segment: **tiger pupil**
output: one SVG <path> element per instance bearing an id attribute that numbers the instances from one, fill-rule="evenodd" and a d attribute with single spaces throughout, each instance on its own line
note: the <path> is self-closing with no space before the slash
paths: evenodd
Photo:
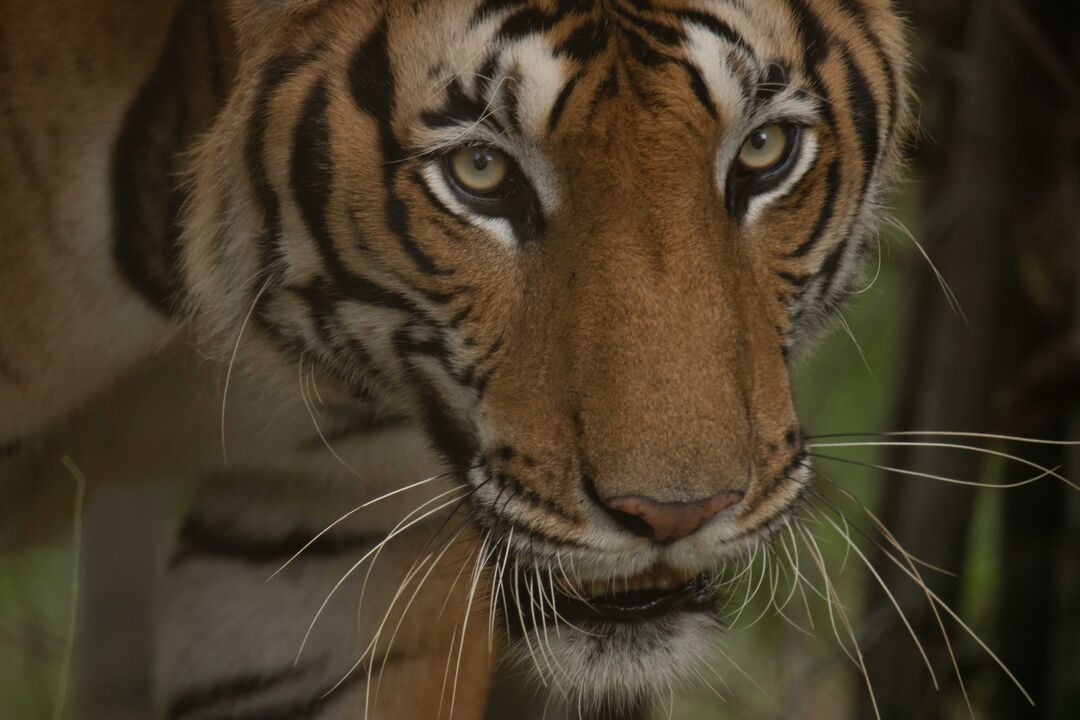
<path id="1" fill-rule="evenodd" d="M 474 169 L 480 172 L 482 172 L 487 169 L 490 163 L 490 159 L 485 153 L 478 153 L 474 155 L 473 162 Z"/>
<path id="2" fill-rule="evenodd" d="M 760 130 L 751 137 L 750 142 L 753 148 L 757 150 L 761 150 L 768 144 L 768 133 L 764 130 Z"/>

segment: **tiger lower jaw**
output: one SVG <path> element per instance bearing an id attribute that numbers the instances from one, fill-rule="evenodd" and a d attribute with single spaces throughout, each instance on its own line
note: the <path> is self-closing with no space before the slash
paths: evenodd
<path id="1" fill-rule="evenodd" d="M 642 698 L 656 697 L 694 674 L 696 666 L 711 653 L 722 627 L 716 611 L 715 577 L 710 573 L 694 576 L 659 565 L 638 575 L 601 581 L 539 583 L 534 573 L 531 582 L 522 577 L 505 594 L 513 653 L 526 666 L 532 666 L 544 682 L 569 700 L 581 699 L 586 703 L 630 702 Z M 503 578 L 513 585 L 514 579 Z"/>

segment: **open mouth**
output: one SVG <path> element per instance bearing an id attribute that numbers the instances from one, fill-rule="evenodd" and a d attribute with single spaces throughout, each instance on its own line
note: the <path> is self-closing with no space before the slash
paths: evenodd
<path id="1" fill-rule="evenodd" d="M 616 623 L 630 624 L 643 622 L 680 612 L 703 612 L 712 609 L 714 593 L 710 579 L 705 574 L 693 575 L 659 564 L 638 575 L 608 579 L 576 581 L 556 580 L 551 587 L 538 589 L 530 583 L 520 584 L 512 594 L 523 612 L 521 620 L 527 625 L 534 626 L 544 621 L 567 622 L 577 625 Z"/>

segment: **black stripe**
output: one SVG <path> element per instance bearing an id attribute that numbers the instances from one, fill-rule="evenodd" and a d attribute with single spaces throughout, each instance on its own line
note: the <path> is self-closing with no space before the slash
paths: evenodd
<path id="1" fill-rule="evenodd" d="M 804 288 L 808 281 L 814 278 L 814 275 L 810 274 L 796 274 L 783 270 L 777 272 L 777 275 L 786 283 L 790 285 L 795 289 L 800 290 Z"/>
<path id="2" fill-rule="evenodd" d="M 527 0 L 485 0 L 475 11 L 472 18 L 472 24 L 477 24 L 486 20 L 488 16 L 519 7 L 526 4 Z"/>
<path id="3" fill-rule="evenodd" d="M 500 40 L 515 41 L 536 34 L 548 31 L 556 25 L 563 18 L 559 13 L 548 14 L 532 8 L 528 8 L 520 11 L 511 16 L 505 21 L 497 34 L 496 38 Z"/>
<path id="4" fill-rule="evenodd" d="M 557 98 L 553 106 L 549 117 L 548 126 L 548 132 L 549 134 L 554 132 L 565 110 L 568 101 L 573 92 L 584 73 L 580 71 L 566 83 Z"/>
<path id="5" fill-rule="evenodd" d="M 308 56 L 280 55 L 271 59 L 262 70 L 262 77 L 248 127 L 245 154 L 248 173 L 257 204 L 263 217 L 263 230 L 259 241 L 261 266 L 260 276 L 268 278 L 279 278 L 282 271 L 284 253 L 280 245 L 282 229 L 280 201 L 270 180 L 264 154 L 270 119 L 270 111 L 275 92 L 291 77 L 313 58 Z"/>
<path id="6" fill-rule="evenodd" d="M 447 461 L 451 467 L 461 472 L 470 466 L 479 449 L 477 442 L 470 430 L 461 423 L 456 413 L 447 405 L 433 386 L 421 377 L 417 377 L 417 387 L 420 397 L 420 406 L 424 427 L 435 448 Z"/>
<path id="7" fill-rule="evenodd" d="M 385 16 L 353 55 L 348 72 L 351 93 L 356 106 L 374 118 L 378 125 L 384 175 L 385 217 L 388 226 L 397 238 L 403 250 L 421 272 L 431 275 L 444 276 L 453 274 L 453 270 L 439 268 L 434 260 L 421 249 L 409 232 L 409 207 L 398 194 L 395 186 L 398 171 L 402 168 L 407 154 L 394 133 L 392 125 L 392 117 L 396 104 L 396 84 L 389 52 L 388 24 Z"/>
<path id="8" fill-rule="evenodd" d="M 683 61 L 682 66 L 689 76 L 691 87 L 699 101 L 711 117 L 717 118 L 717 109 L 713 100 L 710 92 L 698 68 L 690 62 Z"/>
<path id="9" fill-rule="evenodd" d="M 419 310 L 402 294 L 385 288 L 348 270 L 343 263 L 332 238 L 326 214 L 330 203 L 333 180 L 333 166 L 330 131 L 327 113 L 330 102 L 328 84 L 325 78 L 317 82 L 308 95 L 295 131 L 291 173 L 291 188 L 305 224 L 322 258 L 326 270 L 340 296 L 368 304 L 415 314 Z M 317 294 L 321 301 L 329 304 L 334 302 L 336 293 L 318 285 L 318 281 L 302 289 L 309 300 Z"/>
<path id="10" fill-rule="evenodd" d="M 871 46 L 885 74 L 887 84 L 890 90 L 889 113 L 886 134 L 886 139 L 891 140 L 895 131 L 896 124 L 902 99 L 900 95 L 900 86 L 897 70 L 885 51 L 880 40 L 875 34 L 870 26 L 865 7 L 857 0 L 840 0 L 841 7 L 855 18 L 859 28 Z"/>
<path id="11" fill-rule="evenodd" d="M 352 378 L 359 372 L 373 379 L 380 379 L 383 375 L 377 368 L 371 355 L 359 342 L 350 337 L 340 320 L 337 310 L 338 297 L 317 277 L 305 286 L 290 286 L 285 289 L 307 307 L 306 319 L 309 326 L 314 329 L 321 348 L 306 347 L 305 350 L 323 350 L 316 357 L 315 363 L 319 370 L 327 372 L 336 378 Z M 363 383 L 350 381 L 344 383 L 364 400 L 372 404 L 378 404 L 378 398 L 372 395 Z"/>
<path id="12" fill-rule="evenodd" d="M 258 535 L 228 524 L 212 522 L 197 515 L 189 515 L 180 529 L 177 547 L 170 561 L 170 567 L 176 567 L 196 558 L 207 558 L 227 562 L 258 564 L 284 562 L 303 550 L 306 558 L 329 558 L 372 547 L 383 539 L 384 534 L 347 535 L 339 533 L 327 533 L 312 542 L 319 530 L 295 529 L 279 535 Z M 310 547 L 304 548 L 311 541 Z"/>
<path id="13" fill-rule="evenodd" d="M 584 63 L 593 59 L 605 50 L 610 40 L 610 33 L 606 24 L 592 19 L 577 28 L 555 49 L 557 54 L 567 56 L 579 62 Z"/>
<path id="14" fill-rule="evenodd" d="M 834 285 L 842 265 L 842 261 L 847 254 L 850 245 L 846 242 L 841 242 L 828 253 L 818 273 L 818 277 L 821 282 L 822 293 L 819 299 L 825 301 L 829 300 L 834 292 Z"/>
<path id="15" fill-rule="evenodd" d="M 381 125 L 389 125 L 392 121 L 392 116 L 396 103 L 396 84 L 393 76 L 389 52 L 388 24 L 385 15 L 354 54 L 350 64 L 349 73 L 350 88 L 354 101 L 360 109 L 367 113 Z"/>
<path id="16" fill-rule="evenodd" d="M 188 690 L 170 702 L 167 716 L 172 720 L 179 720 L 183 717 L 199 713 L 216 705 L 246 701 L 264 691 L 269 690 L 284 682 L 301 678 L 311 673 L 311 668 L 299 667 L 291 667 L 273 672 L 245 675 Z"/>
<path id="17" fill-rule="evenodd" d="M 125 280 L 161 313 L 174 314 L 183 293 L 180 262 L 181 212 L 186 196 L 179 179 L 184 170 L 183 155 L 193 139 L 208 128 L 222 105 L 217 87 L 221 82 L 214 54 L 215 39 L 208 29 L 214 27 L 214 3 L 207 0 L 187 0 L 177 11 L 156 68 L 146 80 L 126 114 L 112 152 L 111 168 L 113 235 L 113 259 Z"/>
<path id="18" fill-rule="evenodd" d="M 825 194 L 825 200 L 821 207 L 816 223 L 808 238 L 787 256 L 793 258 L 804 257 L 819 243 L 827 229 L 833 217 L 840 187 L 841 171 L 839 158 L 834 158 L 828 166 L 826 177 Z"/>
<path id="19" fill-rule="evenodd" d="M 802 39 L 802 44 L 804 52 L 804 63 L 807 70 L 815 73 L 821 64 L 827 60 L 829 53 L 830 36 L 825 31 L 820 17 L 810 8 L 804 0 L 789 0 L 790 6 L 795 16 Z"/>
<path id="20" fill-rule="evenodd" d="M 666 47 L 674 47 L 685 41 L 686 37 L 681 29 L 653 21 L 639 14 L 632 13 L 621 5 L 616 5 L 616 12 L 629 22 L 637 30 L 643 31 L 657 42 Z"/>
<path id="21" fill-rule="evenodd" d="M 326 216 L 331 197 L 333 181 L 333 163 L 331 155 L 331 140 L 327 114 L 329 99 L 326 80 L 319 81 L 309 94 L 296 130 L 293 156 L 292 183 L 293 192 L 309 232 L 315 240 L 329 272 L 336 285 L 351 295 L 348 288 L 360 288 L 365 297 L 371 297 L 371 283 L 346 270 L 335 247 Z M 454 293 L 437 293 L 415 288 L 431 301 L 441 305 L 455 298 Z M 403 296 L 399 295 L 391 301 L 396 309 L 407 309 Z M 383 295 L 388 298 L 393 294 L 386 290 Z"/>
<path id="22" fill-rule="evenodd" d="M 327 218 L 333 183 L 333 161 L 331 153 L 331 135 L 327 113 L 330 101 L 327 79 L 321 78 L 308 93 L 294 133 L 290 181 L 290 188 L 302 218 L 324 261 L 325 269 L 332 277 L 339 278 L 344 271 L 343 264 L 333 242 Z"/>
<path id="23" fill-rule="evenodd" d="M 603 101 L 615 98 L 618 94 L 620 85 L 619 80 L 619 70 L 617 64 L 612 63 L 603 79 L 598 85 L 590 107 L 588 120 L 591 122 L 593 116 Z"/>
<path id="24" fill-rule="evenodd" d="M 537 508 L 542 508 L 549 514 L 557 517 L 569 523 L 575 524 L 580 522 L 580 518 L 565 510 L 552 498 L 543 496 L 538 492 L 522 483 L 516 476 L 504 471 L 498 471 L 493 476 L 498 487 L 510 489 L 513 499 L 523 501 Z M 563 544 L 579 544 L 572 541 L 559 541 Z M 548 536 L 543 536 L 545 540 L 549 540 Z"/>
<path id="25" fill-rule="evenodd" d="M 681 9 L 672 12 L 682 21 L 702 27 L 724 42 L 734 45 L 751 56 L 756 57 L 753 49 L 745 39 L 732 27 L 726 22 L 715 16 L 703 11 L 688 9 Z"/>
<path id="26" fill-rule="evenodd" d="M 775 61 L 769 63 L 762 79 L 756 86 L 754 90 L 753 104 L 756 108 L 760 108 L 777 95 L 782 93 L 789 88 L 789 70 L 782 62 Z"/>
<path id="27" fill-rule="evenodd" d="M 878 163 L 880 155 L 879 122 L 879 108 L 865 76 L 860 70 L 847 48 L 842 48 L 841 55 L 848 77 L 848 99 L 850 111 L 863 159 L 863 190 L 864 196 L 871 176 Z"/>
<path id="28" fill-rule="evenodd" d="M 646 67 L 654 68 L 671 62 L 672 58 L 656 49 L 648 42 L 646 38 L 631 28 L 623 28 L 622 33 L 628 44 L 631 55 L 635 61 Z"/>
<path id="29" fill-rule="evenodd" d="M 463 233 L 463 228 L 464 222 L 455 216 L 458 225 L 453 226 L 445 219 L 439 216 L 432 221 L 435 225 L 445 237 L 461 244 L 469 242 L 471 238 Z"/>
<path id="30" fill-rule="evenodd" d="M 363 683 L 367 679 L 366 662 L 352 671 L 345 680 L 326 687 L 317 688 L 304 699 L 276 704 L 259 704 L 259 693 L 273 689 L 280 683 L 291 679 L 297 674 L 288 670 L 261 675 L 248 675 L 191 690 L 169 706 L 169 720 L 177 720 L 194 715 L 215 720 L 310 720 L 319 716 L 332 703 L 338 700 L 350 689 Z M 237 703 L 248 705 L 246 709 L 234 710 L 226 706 Z M 401 655 L 389 652 L 387 660 L 397 660 Z M 214 713 L 215 706 L 226 705 Z"/>
<path id="31" fill-rule="evenodd" d="M 492 52 L 481 66 L 479 73 L 476 79 L 478 94 L 484 98 L 491 98 L 493 91 L 497 90 L 496 79 L 496 75 L 498 71 L 501 58 L 498 52 Z"/>
<path id="32" fill-rule="evenodd" d="M 293 292 L 309 297 L 319 294 L 321 302 L 331 304 L 344 300 L 349 300 L 388 309 L 401 311 L 411 315 L 422 315 L 421 311 L 411 300 L 401 293 L 389 289 L 371 280 L 352 274 L 343 275 L 342 282 L 334 287 L 327 286 L 324 281 L 316 278 L 304 285 L 291 285 L 284 288 L 286 291 Z"/>
<path id="33" fill-rule="evenodd" d="M 421 119 L 429 128 L 439 128 L 455 126 L 463 123 L 474 124 L 482 121 L 493 126 L 496 131 L 502 132 L 503 128 L 484 99 L 470 97 L 465 91 L 459 79 L 455 79 L 446 87 L 447 99 L 442 109 L 433 111 L 426 111 L 421 115 Z"/>
<path id="34" fill-rule="evenodd" d="M 819 73 L 820 65 L 826 61 L 829 55 L 831 38 L 826 32 L 819 17 L 811 10 L 803 0 L 789 0 L 790 6 L 799 26 L 804 52 L 804 68 L 808 75 L 814 92 L 828 101 L 820 110 L 828 127 L 835 129 L 836 123 L 833 101 Z"/>

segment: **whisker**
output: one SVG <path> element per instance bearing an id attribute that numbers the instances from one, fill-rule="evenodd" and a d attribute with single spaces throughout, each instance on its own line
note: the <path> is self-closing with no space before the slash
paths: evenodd
<path id="1" fill-rule="evenodd" d="M 920 564 L 953 577 L 958 576 L 918 559 L 903 547 L 884 523 L 863 503 L 851 493 L 826 477 L 820 476 L 851 499 L 876 526 L 880 534 L 902 555 L 917 579 L 916 583 L 927 599 L 927 603 L 937 625 L 951 662 L 959 686 L 970 715 L 974 718 L 974 714 L 963 677 L 958 664 L 951 640 L 938 609 L 927 593 L 927 586 L 915 564 Z M 818 501 L 824 503 L 827 509 L 832 511 L 835 516 L 844 517 L 843 513 L 815 491 Z M 870 539 L 883 552 L 887 552 L 877 541 Z"/>
<path id="2" fill-rule="evenodd" d="M 322 530 L 292 556 L 270 576 L 266 579 L 268 583 L 288 567 L 308 549 L 321 538 L 340 524 L 358 512 L 390 498 L 429 483 L 450 477 L 453 473 L 449 472 L 433 476 L 386 493 L 364 503 L 347 512 Z"/>
<path id="3" fill-rule="evenodd" d="M 825 583 L 826 592 L 821 595 L 825 600 L 831 628 L 839 647 L 846 657 L 855 665 L 860 665 L 840 636 L 839 630 L 837 626 L 835 610 L 843 611 L 843 607 L 839 602 L 838 594 L 835 598 L 831 588 L 831 580 L 827 573 L 827 566 L 814 535 L 804 525 L 799 528 L 803 543 L 815 564 Z M 813 584 L 807 580 L 807 584 L 814 588 Z"/>
<path id="4" fill-rule="evenodd" d="M 909 239 L 930 267 L 949 304 L 950 308 L 965 324 L 969 323 L 967 316 L 954 292 L 924 247 L 904 224 L 893 216 L 885 216 L 885 222 L 901 232 Z"/>
<path id="5" fill-rule="evenodd" d="M 923 586 L 934 602 L 952 618 L 990 657 L 994 662 L 1006 675 L 1022 694 L 1030 705 L 1034 707 L 1036 703 L 1030 694 L 1016 676 L 990 647 L 982 640 L 980 636 L 971 629 L 953 609 L 932 590 L 927 587 Z M 885 552 L 885 557 L 892 562 L 914 581 L 918 582 L 917 575 L 913 573 L 889 552 Z"/>
<path id="6" fill-rule="evenodd" d="M 255 296 L 250 307 L 243 320 L 235 342 L 227 368 L 223 391 L 220 418 L 220 430 L 223 462 L 227 467 L 228 461 L 226 434 L 226 416 L 227 402 L 234 368 L 238 355 L 242 339 L 248 325 L 261 299 L 272 283 L 273 278 L 268 278 L 261 287 Z"/>
<path id="7" fill-rule="evenodd" d="M 829 594 L 837 598 L 836 606 L 841 620 L 845 627 L 854 649 L 857 666 L 861 669 L 871 702 L 872 708 L 876 719 L 881 720 L 881 717 L 872 683 L 859 643 L 845 611 L 839 601 L 838 595 L 828 575 L 824 559 L 812 537 L 804 526 L 802 530 L 805 538 L 809 538 L 813 548 L 808 543 L 807 547 L 811 552 L 811 556 L 816 562 L 824 580 Z M 840 647 L 844 647 L 842 642 Z M 832 614 L 830 609 L 830 618 Z M 836 631 L 834 623 L 834 632 Z"/>
<path id="8" fill-rule="evenodd" d="M 297 654 L 296 663 L 298 663 L 304 649 L 319 618 L 332 598 L 348 578 L 369 558 L 387 543 L 402 533 L 431 516 L 451 506 L 461 502 L 469 495 L 466 493 L 461 496 L 442 504 L 431 510 L 426 512 L 403 526 L 399 522 L 399 526 L 390 533 L 379 543 L 367 552 L 354 564 L 346 571 L 333 587 L 320 606 L 306 632 Z M 429 501 L 419 507 L 424 507 L 433 501 Z M 436 502 L 439 498 L 432 499 Z"/>
<path id="9" fill-rule="evenodd" d="M 721 703 L 727 704 L 728 700 L 709 682 L 701 672 L 691 665 L 689 668 L 692 673 L 697 676 L 700 681 L 719 699 Z"/>
<path id="10" fill-rule="evenodd" d="M 876 382 L 876 377 L 871 367 L 863 348 L 857 339 L 852 328 L 843 314 L 838 312 L 836 317 L 846 334 L 854 345 L 867 372 L 872 380 Z"/>
<path id="11" fill-rule="evenodd" d="M 306 355 L 301 355 L 298 364 L 300 391 L 300 395 L 304 405 L 309 415 L 313 425 L 322 443 L 334 458 L 353 476 L 360 479 L 364 479 L 362 475 L 356 470 L 339 454 L 326 437 L 318 421 L 315 410 L 306 392 L 306 384 L 304 378 L 304 362 Z"/>
<path id="12" fill-rule="evenodd" d="M 763 687 L 730 656 L 720 647 L 713 649 L 725 660 L 743 677 L 760 692 L 766 697 L 771 699 L 771 697 Z"/>
<path id="13" fill-rule="evenodd" d="M 829 517 L 825 515 L 825 519 L 841 537 L 844 537 L 852 551 L 860 558 L 879 586 L 885 594 L 914 643 L 925 664 L 930 675 L 935 689 L 939 690 L 940 686 L 931 662 L 919 638 L 895 596 L 882 577 L 858 545 L 853 542 L 849 536 L 844 535 L 844 531 Z"/>
<path id="14" fill-rule="evenodd" d="M 497 602 L 500 596 L 500 589 L 505 569 L 505 564 L 508 560 L 511 549 L 509 542 L 507 542 L 505 552 L 500 556 L 496 556 L 495 566 L 493 570 L 493 574 L 491 594 L 491 602 L 489 606 L 488 637 L 488 647 L 489 657 L 494 657 L 494 635 L 495 621 L 498 610 L 497 607 Z"/>
<path id="15" fill-rule="evenodd" d="M 457 657 L 449 716 L 452 720 L 456 704 L 456 697 L 464 648 L 469 620 L 471 615 L 471 611 L 477 588 L 487 560 L 491 556 L 486 554 L 488 539 L 486 535 L 482 541 L 474 568 L 471 586 L 468 596 L 462 626 L 462 634 Z"/>
<path id="16" fill-rule="evenodd" d="M 830 448 L 883 447 L 911 447 L 959 450 L 1005 459 L 1040 471 L 1059 480 L 1074 489 L 1080 492 L 1080 486 L 1065 477 L 1056 471 L 1024 458 L 1002 451 L 979 447 L 945 442 L 880 441 L 875 442 L 807 443 L 807 449 Z"/>
<path id="17" fill-rule="evenodd" d="M 519 582 L 520 578 L 520 570 L 518 561 L 515 557 L 513 577 L 514 578 L 512 594 L 518 613 L 520 625 L 522 629 L 522 634 L 531 657 L 538 677 L 543 685 L 547 688 L 547 682 L 532 646 L 522 607 Z"/>
<path id="18" fill-rule="evenodd" d="M 439 564 L 446 553 L 450 550 L 465 531 L 463 526 L 445 543 L 443 548 L 429 565 L 427 570 L 412 593 L 404 608 L 387 645 L 376 686 L 375 703 L 377 703 L 383 675 L 394 643 L 401 627 L 416 598 L 431 574 Z M 383 632 L 380 625 L 379 636 Z M 433 555 L 434 551 L 427 556 Z M 386 619 L 384 616 L 384 624 Z"/>
<path id="19" fill-rule="evenodd" d="M 1060 466 L 1046 470 L 1037 475 L 1022 480 L 1009 483 L 990 483 L 964 480 L 885 465 L 872 463 L 816 453 L 808 453 L 813 457 L 824 460 L 862 467 L 901 475 L 933 480 L 954 485 L 994 489 L 1013 489 L 1035 483 L 1048 477 L 1053 477 L 1057 470 L 1061 470 Z"/>
<path id="20" fill-rule="evenodd" d="M 425 559 L 415 562 L 400 584 L 392 599 L 383 619 L 369 644 L 350 668 L 322 697 L 327 697 L 333 694 L 359 667 L 371 652 L 372 661 L 369 665 L 368 676 L 368 685 L 365 691 L 365 718 L 368 713 L 368 708 L 371 672 L 374 665 L 374 657 L 378 642 L 381 636 L 382 629 L 393 610 L 398 599 L 412 580 L 420 571 L 426 562 L 432 557 L 430 553 Z M 377 705 L 377 691 L 375 701 Z"/>
<path id="21" fill-rule="evenodd" d="M 881 234 L 879 230 L 876 234 L 877 258 L 877 264 L 874 276 L 864 288 L 853 292 L 853 296 L 861 295 L 870 291 L 876 284 L 881 277 L 883 266 L 883 258 Z"/>
<path id="22" fill-rule="evenodd" d="M 529 610 L 533 631 L 536 631 L 539 627 L 536 617 L 536 607 L 535 594 L 532 589 L 531 584 L 531 580 L 527 575 L 524 580 L 525 584 L 525 588 L 529 595 Z M 559 686 L 555 672 L 550 660 L 548 657 L 542 636 L 537 634 L 537 646 L 541 657 L 548 669 L 552 682 Z"/>
<path id="23" fill-rule="evenodd" d="M 1080 446 L 1080 441 L 1054 440 L 1001 434 L 970 432 L 946 431 L 890 431 L 882 432 L 834 433 L 818 435 L 808 435 L 805 439 L 812 440 L 874 437 L 928 437 L 967 438 L 1013 442 L 1023 444 L 1074 447 Z"/>

